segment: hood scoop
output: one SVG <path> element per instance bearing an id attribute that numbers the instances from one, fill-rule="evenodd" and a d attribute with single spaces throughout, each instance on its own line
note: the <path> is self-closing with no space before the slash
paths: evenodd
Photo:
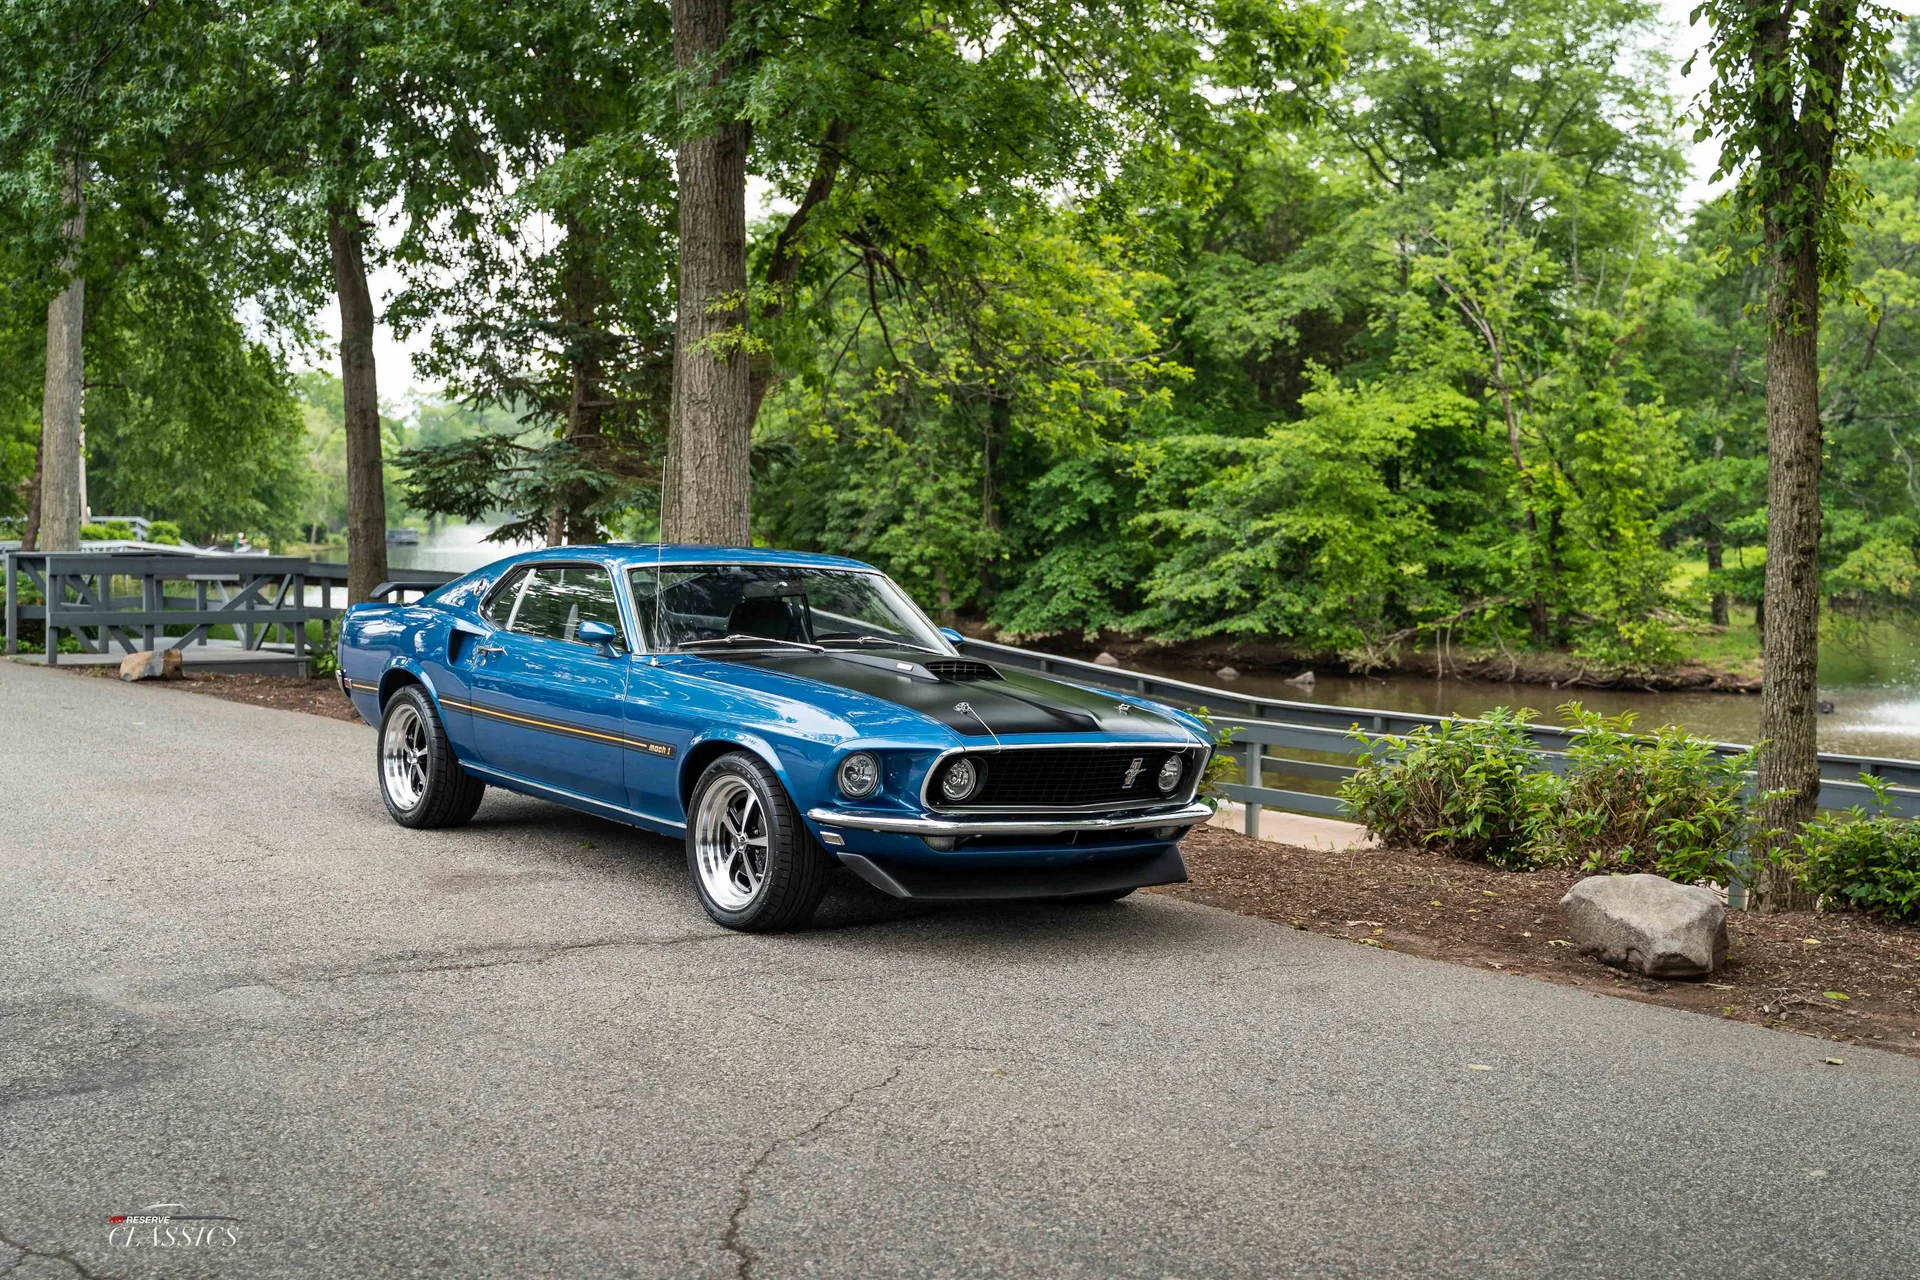
<path id="1" fill-rule="evenodd" d="M 940 680 L 950 682 L 995 681 L 1005 679 L 997 670 L 984 662 L 962 659 L 929 660 L 922 664 L 928 672 Z"/>

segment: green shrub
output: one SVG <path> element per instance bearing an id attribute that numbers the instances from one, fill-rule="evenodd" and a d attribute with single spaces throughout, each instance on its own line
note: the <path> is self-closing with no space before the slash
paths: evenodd
<path id="1" fill-rule="evenodd" d="M 1201 707 L 1195 713 L 1215 745 L 1196 792 L 1197 798 L 1208 804 L 1216 810 L 1227 798 L 1222 785 L 1241 782 L 1243 770 L 1232 752 L 1233 740 L 1239 729 L 1235 727 L 1224 730 L 1218 730 L 1206 707 Z"/>
<path id="2" fill-rule="evenodd" d="M 182 540 L 180 527 L 175 521 L 157 520 L 150 523 L 148 540 L 156 544 L 179 545 Z"/>
<path id="3" fill-rule="evenodd" d="M 107 540 L 112 537 L 106 526 L 92 523 L 87 523 L 80 526 L 79 535 L 82 541 L 98 541 Z"/>
<path id="4" fill-rule="evenodd" d="M 1571 727 L 1579 731 L 1567 752 L 1567 772 L 1549 817 L 1536 828 L 1533 856 L 1537 862 L 1578 862 L 1589 870 L 1609 872 L 1651 871 L 1685 884 L 1704 879 L 1726 884 L 1733 871 L 1733 856 L 1743 847 L 1749 830 L 1749 805 L 1744 790 L 1755 752 L 1723 756 L 1708 742 L 1668 725 L 1647 736 L 1632 733 L 1633 713 L 1607 717 L 1573 702 L 1559 709 Z"/>
<path id="5" fill-rule="evenodd" d="M 137 534 L 133 526 L 125 521 L 115 520 L 103 524 L 95 523 L 83 524 L 80 529 L 81 540 L 93 541 L 110 540 L 136 540 Z"/>
<path id="6" fill-rule="evenodd" d="M 1436 728 L 1422 725 L 1406 736 L 1386 735 L 1362 748 L 1357 772 L 1343 782 L 1339 795 L 1345 808 L 1378 839 L 1390 845 L 1421 845 L 1515 869 L 1531 865 L 1535 829 L 1550 811 L 1560 782 L 1551 773 L 1540 772 L 1523 727 L 1532 712 L 1497 708 L 1480 720 L 1449 719 Z"/>
<path id="7" fill-rule="evenodd" d="M 1799 875 L 1807 887 L 1830 905 L 1843 905 L 1905 921 L 1920 921 L 1920 823 L 1885 815 L 1885 796 L 1881 794 L 1882 814 L 1872 817 L 1860 806 L 1844 814 L 1822 814 L 1800 831 L 1794 842 Z M 1862 779 L 1881 793 L 1884 785 L 1865 775 Z"/>

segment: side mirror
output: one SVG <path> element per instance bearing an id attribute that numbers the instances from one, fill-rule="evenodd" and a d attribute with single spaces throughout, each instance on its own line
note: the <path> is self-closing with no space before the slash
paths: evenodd
<path id="1" fill-rule="evenodd" d="M 617 631 L 612 625 L 595 620 L 581 622 L 576 629 L 576 638 L 581 642 L 598 646 L 611 657 L 619 647 L 619 636 Z"/>
<path id="2" fill-rule="evenodd" d="M 965 636 L 958 630 L 948 627 L 939 627 L 938 630 L 940 634 L 952 643 L 959 644 L 965 640 Z"/>

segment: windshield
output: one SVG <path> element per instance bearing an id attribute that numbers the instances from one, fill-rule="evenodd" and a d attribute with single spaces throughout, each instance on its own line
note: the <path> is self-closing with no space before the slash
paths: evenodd
<path id="1" fill-rule="evenodd" d="M 809 646 L 849 648 L 896 643 L 948 655 L 955 651 L 898 586 L 877 573 L 745 564 L 632 569 L 631 584 L 638 618 L 651 650 Z"/>

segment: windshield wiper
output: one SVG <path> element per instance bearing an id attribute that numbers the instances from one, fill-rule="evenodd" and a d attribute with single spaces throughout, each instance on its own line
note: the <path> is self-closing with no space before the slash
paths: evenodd
<path id="1" fill-rule="evenodd" d="M 732 633 L 724 637 L 692 640 L 681 642 L 677 647 L 684 650 L 707 645 L 731 645 L 746 644 L 788 647 L 816 653 L 825 651 L 821 645 L 776 638 L 750 635 L 742 633 Z"/>
<path id="2" fill-rule="evenodd" d="M 891 647 L 903 647 L 923 652 L 945 655 L 938 650 L 908 641 L 868 635 L 832 637 L 820 642 L 824 647 L 836 644 L 876 644 Z"/>

